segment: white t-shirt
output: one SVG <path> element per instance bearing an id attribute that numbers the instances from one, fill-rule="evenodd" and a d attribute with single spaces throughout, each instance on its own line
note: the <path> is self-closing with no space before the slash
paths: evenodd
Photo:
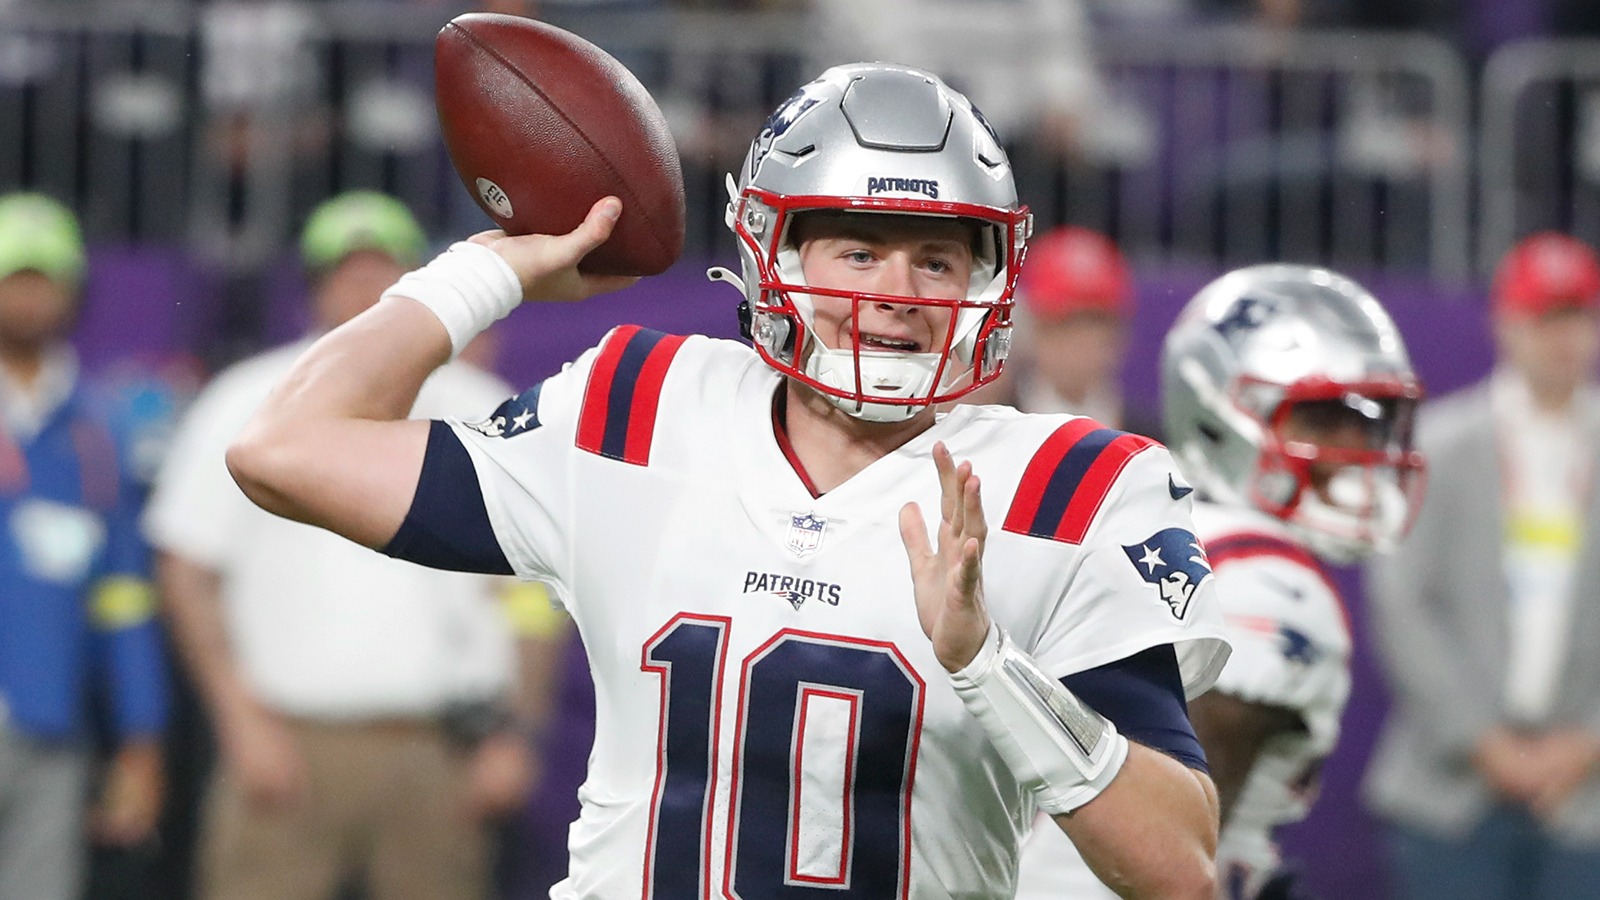
<path id="1" fill-rule="evenodd" d="M 497 600 L 497 578 L 440 571 L 389 558 L 328 532 L 269 514 L 247 500 L 225 468 L 225 449 L 308 344 L 303 342 L 258 355 L 223 371 L 199 396 L 179 426 L 144 515 L 144 529 L 155 546 L 218 572 L 232 650 L 245 678 L 265 704 L 288 714 L 327 719 L 431 715 L 452 699 L 489 698 L 510 683 L 514 642 Z M 467 410 L 488 411 L 510 392 L 498 379 L 461 363 L 440 369 L 423 387 L 413 414 L 432 417 Z"/>
<path id="2" fill-rule="evenodd" d="M 980 475 L 991 532 L 984 556 L 988 610 L 1049 673 L 1060 676 L 1129 656 L 1150 646 L 1175 643 L 1189 691 L 1204 690 L 1227 655 L 1206 569 L 1191 560 L 1190 501 L 1169 496 L 1170 456 L 1158 446 L 1069 416 L 1027 416 L 1002 407 L 958 407 L 925 432 L 821 497 L 812 496 L 775 437 L 772 408 L 780 377 L 743 344 L 621 328 L 567 369 L 484 422 L 452 425 L 468 449 L 501 550 L 519 575 L 551 582 L 582 633 L 595 684 L 597 725 L 579 819 L 570 831 L 570 876 L 551 891 L 554 898 L 697 897 L 705 891 L 767 897 L 784 884 L 826 886 L 844 896 L 932 898 L 1007 896 L 1013 882 L 1017 844 L 1035 808 L 953 692 L 918 622 L 897 516 L 908 500 L 936 518 L 941 499 L 930 447 L 941 440 Z"/>
<path id="3" fill-rule="evenodd" d="M 1303 819 L 1315 800 L 1321 763 L 1334 747 L 1350 687 L 1350 634 L 1341 600 L 1310 553 L 1281 521 L 1257 511 L 1197 502 L 1193 517 L 1215 566 L 1215 579 L 1232 653 L 1213 689 L 1247 701 L 1295 710 L 1306 724 L 1305 732 L 1275 736 L 1262 748 L 1220 836 L 1217 860 L 1219 879 L 1227 897 L 1253 898 L 1281 864 L 1271 832 L 1278 826 Z M 1024 847 L 1017 900 L 1114 898 L 1114 894 L 1094 877 L 1065 836 L 1047 819 L 1041 819 Z"/>

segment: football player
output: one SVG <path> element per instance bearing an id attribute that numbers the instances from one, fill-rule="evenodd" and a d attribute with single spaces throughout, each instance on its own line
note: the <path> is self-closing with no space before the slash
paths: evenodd
<path id="1" fill-rule="evenodd" d="M 622 207 L 607 197 L 567 236 L 478 235 L 401 279 L 377 307 L 312 347 L 229 452 L 234 476 L 261 505 L 418 563 L 533 577 L 554 585 L 585 641 L 597 695 L 596 736 L 559 898 L 993 897 L 1011 894 L 1019 839 L 1039 808 L 1053 815 L 1096 871 L 1133 897 L 1207 897 L 1214 891 L 1215 795 L 1183 703 L 1212 682 L 1226 656 L 1208 568 L 1166 449 L 1086 419 L 965 406 L 939 416 L 937 406 L 998 375 L 1008 347 L 1013 287 L 1030 227 L 997 138 L 967 100 L 929 73 L 881 63 L 834 67 L 786 102 L 765 124 L 732 186 L 728 212 L 743 270 L 712 275 L 740 287 L 751 345 L 619 327 L 567 368 L 478 422 L 399 422 L 426 375 L 521 300 L 575 300 L 629 281 L 580 275 L 575 264 L 606 239 Z"/>
<path id="2" fill-rule="evenodd" d="M 1349 563 L 1392 546 L 1402 535 L 1421 495 L 1423 462 L 1411 446 L 1411 424 L 1421 390 L 1398 331 L 1375 297 L 1349 279 L 1323 269 L 1267 264 L 1235 271 L 1208 285 L 1188 303 L 1165 340 L 1162 363 L 1165 422 L 1174 455 L 1187 481 L 1174 481 L 1174 491 L 1197 490 L 1194 519 L 1211 561 L 1233 653 L 1212 691 L 1190 703 L 1189 713 L 1206 753 L 1221 800 L 1222 830 L 1218 856 L 1220 895 L 1228 900 L 1267 900 L 1295 896 L 1292 874 L 1282 867 L 1273 838 L 1274 828 L 1304 818 L 1315 798 L 1320 764 L 1333 748 L 1350 686 L 1351 635 L 1343 606 L 1322 562 Z M 1029 837 L 1023 856 L 1017 898 L 1113 896 L 1047 827 Z"/>

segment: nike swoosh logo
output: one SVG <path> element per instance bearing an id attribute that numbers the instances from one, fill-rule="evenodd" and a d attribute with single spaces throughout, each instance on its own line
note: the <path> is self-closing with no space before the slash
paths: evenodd
<path id="1" fill-rule="evenodd" d="M 1169 492 L 1173 500 L 1179 500 L 1193 492 L 1194 489 L 1190 486 L 1184 485 L 1180 486 L 1176 481 L 1174 476 L 1169 473 Z"/>

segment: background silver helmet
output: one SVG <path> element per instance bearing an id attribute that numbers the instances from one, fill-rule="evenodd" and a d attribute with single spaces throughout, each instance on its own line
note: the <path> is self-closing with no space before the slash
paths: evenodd
<path id="1" fill-rule="evenodd" d="M 1288 265 L 1262 265 L 1234 271 L 1205 286 L 1185 307 L 1165 339 L 1162 362 L 1163 403 L 1168 442 L 1187 476 L 1206 494 L 1220 502 L 1253 506 L 1287 521 L 1320 555 L 1344 563 L 1392 545 L 1407 529 L 1423 489 L 1422 460 L 1411 448 L 1412 419 L 1422 392 L 1397 329 L 1378 301 L 1354 281 L 1325 269 Z M 1327 434 L 1344 427 L 1345 440 L 1318 442 L 1304 438 L 1305 422 Z"/>
<path id="2" fill-rule="evenodd" d="M 756 349 L 770 365 L 816 389 L 849 414 L 872 421 L 902 421 L 928 405 L 951 400 L 998 375 L 1009 348 L 1013 292 L 1032 218 L 1018 204 L 1010 165 L 992 129 L 967 99 L 930 73 L 893 64 L 871 63 L 832 67 L 776 109 L 755 139 L 735 181 L 730 175 L 727 223 L 738 239 L 741 274 L 713 268 L 711 277 L 740 285 L 747 299 L 741 311 Z M 811 209 L 963 218 L 979 224 L 974 270 L 966 298 L 954 301 L 808 288 L 789 234 L 794 217 Z M 825 347 L 813 333 L 813 295 L 842 296 L 859 305 L 871 301 L 955 308 L 950 327 L 938 352 L 896 353 L 863 349 L 854 337 L 849 347 Z"/>

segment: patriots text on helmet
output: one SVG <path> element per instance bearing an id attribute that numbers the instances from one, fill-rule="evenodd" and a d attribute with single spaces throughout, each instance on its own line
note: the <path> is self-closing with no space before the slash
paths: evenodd
<path id="1" fill-rule="evenodd" d="M 931 199 L 939 199 L 939 184 L 937 180 L 929 179 L 916 179 L 886 176 L 870 176 L 868 180 L 867 194 L 870 196 L 882 193 L 919 193 L 927 196 Z"/>

